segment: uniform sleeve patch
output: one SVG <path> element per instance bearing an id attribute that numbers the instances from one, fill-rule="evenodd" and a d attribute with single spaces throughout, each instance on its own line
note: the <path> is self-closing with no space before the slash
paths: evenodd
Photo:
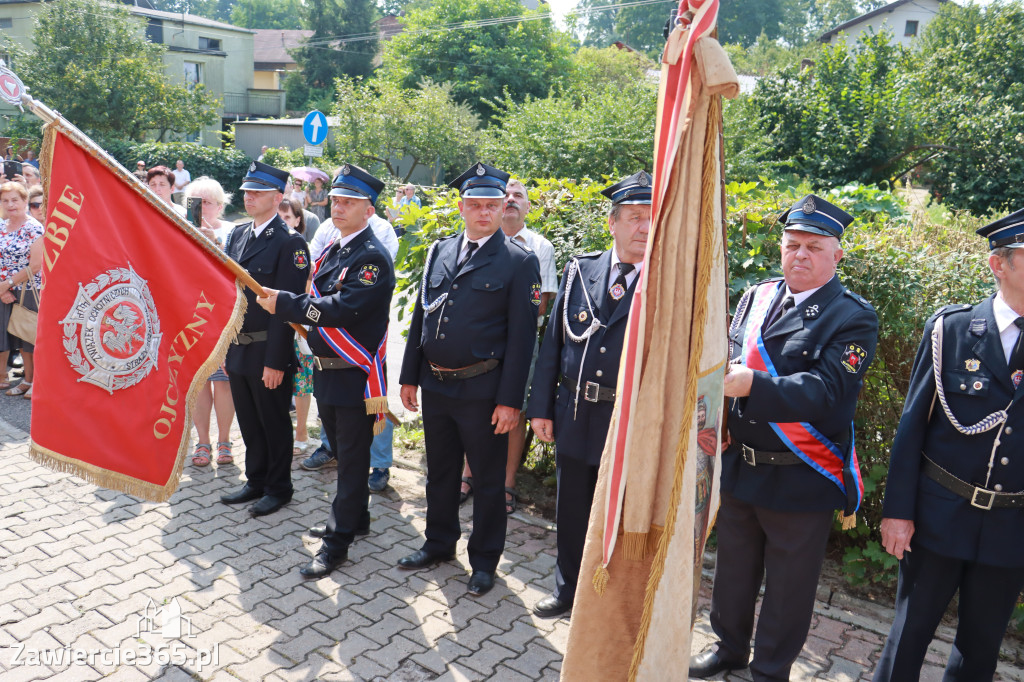
<path id="1" fill-rule="evenodd" d="M 358 272 L 357 278 L 360 283 L 366 286 L 371 286 L 377 283 L 379 272 L 379 267 L 371 264 L 367 264 L 362 266 Z"/>
<path id="2" fill-rule="evenodd" d="M 848 372 L 855 374 L 859 372 L 866 357 L 866 351 L 860 346 L 856 344 L 848 344 L 842 355 L 841 363 Z"/>
<path id="3" fill-rule="evenodd" d="M 309 264 L 309 259 L 307 253 L 303 250 L 298 250 L 294 252 L 293 259 L 294 264 L 297 269 L 302 270 L 306 269 Z"/>
<path id="4" fill-rule="evenodd" d="M 541 284 L 535 282 L 531 287 L 530 299 L 533 304 L 534 305 L 539 307 L 541 300 Z"/>
<path id="5" fill-rule="evenodd" d="M 314 305 L 310 305 L 306 312 L 306 316 L 312 323 L 317 323 L 321 316 L 321 312 Z"/>

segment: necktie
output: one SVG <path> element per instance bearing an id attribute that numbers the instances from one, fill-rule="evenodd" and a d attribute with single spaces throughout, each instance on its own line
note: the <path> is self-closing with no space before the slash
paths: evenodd
<path id="1" fill-rule="evenodd" d="M 634 264 L 620 262 L 616 264 L 619 270 L 619 274 L 608 291 L 608 309 L 609 315 L 615 311 L 619 304 L 625 297 L 628 288 L 626 277 L 630 273 L 636 268 Z"/>
<path id="2" fill-rule="evenodd" d="M 1017 340 L 1011 354 L 1008 362 L 1012 381 L 1015 389 L 1018 387 L 1024 374 L 1024 316 L 1018 318 L 1013 322 L 1021 331 L 1018 336 Z"/>
<path id="3" fill-rule="evenodd" d="M 470 259 L 476 250 L 480 246 L 475 242 L 469 241 L 467 243 L 465 255 L 461 259 L 458 264 L 458 269 L 461 269 Z"/>
<path id="4" fill-rule="evenodd" d="M 795 306 L 795 299 L 791 296 L 787 295 L 783 300 L 781 305 L 776 310 L 767 326 L 770 326 L 780 319 L 784 314 Z"/>

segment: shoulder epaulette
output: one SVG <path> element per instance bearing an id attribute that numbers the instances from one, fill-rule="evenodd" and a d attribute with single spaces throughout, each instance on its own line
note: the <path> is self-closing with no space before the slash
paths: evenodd
<path id="1" fill-rule="evenodd" d="M 931 317 L 936 318 L 959 312 L 964 312 L 972 310 L 974 306 L 967 304 L 952 304 L 939 309 Z"/>
<path id="2" fill-rule="evenodd" d="M 527 253 L 533 253 L 533 250 L 527 245 L 517 240 L 513 239 L 506 239 L 506 241 L 517 246 Z"/>
<path id="3" fill-rule="evenodd" d="M 578 259 L 585 258 L 595 258 L 601 256 L 605 251 L 592 251 L 594 252 L 589 252 L 581 254 L 574 255 L 573 257 Z"/>
<path id="4" fill-rule="evenodd" d="M 861 296 L 847 289 L 844 289 L 844 294 L 851 298 L 860 304 L 864 307 L 870 310 L 874 310 L 874 309 L 871 303 Z"/>
<path id="5" fill-rule="evenodd" d="M 758 286 L 764 284 L 777 282 L 781 281 L 785 278 L 781 276 L 776 276 L 778 277 L 774 277 L 759 281 L 753 286 Z"/>

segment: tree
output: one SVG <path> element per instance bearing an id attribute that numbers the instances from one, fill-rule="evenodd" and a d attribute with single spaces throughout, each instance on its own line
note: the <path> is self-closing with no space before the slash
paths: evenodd
<path id="1" fill-rule="evenodd" d="M 382 68 L 386 77 L 406 88 L 414 87 L 426 78 L 436 82 L 451 82 L 454 99 L 467 104 L 483 118 L 494 114 L 494 103 L 503 98 L 506 90 L 513 101 L 522 101 L 529 96 L 545 96 L 552 85 L 567 72 L 570 49 L 568 36 L 556 30 L 549 19 L 530 19 L 539 12 L 525 10 L 518 0 L 437 0 L 425 7 L 412 6 L 403 22 L 406 30 L 385 43 Z M 524 21 L 501 21 L 506 18 L 525 16 Z"/>
<path id="2" fill-rule="evenodd" d="M 928 26 L 922 39 L 917 67 L 911 79 L 916 113 L 926 137 L 934 146 L 919 152 L 919 157 L 938 150 L 929 175 L 934 189 L 951 206 L 968 209 L 978 214 L 1018 208 L 1024 203 L 1024 46 L 1020 41 L 1006 39 L 1024 31 L 1024 6 L 1015 2 L 996 2 L 983 8 L 975 4 L 944 4 L 938 16 Z M 903 163 L 909 166 L 917 160 L 909 157 Z"/>
<path id="3" fill-rule="evenodd" d="M 245 28 L 262 29 L 298 29 L 302 28 L 301 15 L 301 4 L 299 0 L 238 0 L 231 9 L 230 18 L 232 24 Z"/>
<path id="4" fill-rule="evenodd" d="M 345 159 L 355 159 L 358 164 L 370 168 L 384 168 L 393 177 L 406 181 L 418 167 L 425 166 L 435 169 L 435 183 L 455 169 L 462 170 L 474 160 L 479 131 L 479 119 L 469 107 L 454 100 L 451 85 L 424 81 L 417 88 L 405 89 L 388 80 L 374 79 L 362 86 L 352 79 L 343 77 L 338 82 L 333 114 L 338 117 L 338 123 L 334 128 L 334 142 Z"/>
<path id="5" fill-rule="evenodd" d="M 570 18 L 570 25 L 583 45 L 604 48 L 618 40 L 652 57 L 659 55 L 664 46 L 664 28 L 676 3 L 669 1 L 619 8 L 620 0 L 580 0 L 576 12 Z"/>
<path id="6" fill-rule="evenodd" d="M 582 45 L 601 48 L 607 47 L 619 39 L 615 29 L 616 9 L 603 9 L 609 6 L 615 4 L 615 0 L 579 0 L 576 11 L 568 15 L 567 19 L 572 30 Z"/>
<path id="7" fill-rule="evenodd" d="M 45 4 L 38 12 L 33 39 L 35 50 L 27 51 L 9 40 L 7 48 L 13 54 L 20 75 L 35 97 L 62 113 L 68 120 L 88 132 L 141 140 L 147 130 L 197 133 L 206 125 L 216 120 L 217 101 L 200 84 L 191 91 L 183 85 L 172 84 L 165 75 L 161 57 L 165 47 L 147 42 L 137 21 L 123 6 L 100 3 L 96 0 L 63 0 Z"/>
<path id="8" fill-rule="evenodd" d="M 367 76 L 373 72 L 373 64 L 378 42 L 372 25 L 375 11 L 371 0 L 305 0 L 302 15 L 304 27 L 315 32 L 291 53 L 298 63 L 305 88 L 293 83 L 289 88 L 289 96 L 305 90 L 307 101 L 321 99 L 332 94 L 335 79 L 346 75 L 356 77 Z"/>
<path id="9" fill-rule="evenodd" d="M 784 8 L 781 0 L 760 0 L 754 3 L 723 3 L 720 8 L 718 24 L 719 30 L 719 40 L 724 43 L 737 43 L 745 47 L 752 45 L 762 36 L 769 41 L 779 37 L 781 33 L 781 26 L 784 20 Z"/>

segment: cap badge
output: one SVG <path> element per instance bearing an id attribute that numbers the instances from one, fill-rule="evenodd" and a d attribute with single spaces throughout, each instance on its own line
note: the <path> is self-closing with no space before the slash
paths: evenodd
<path id="1" fill-rule="evenodd" d="M 812 214 L 816 212 L 816 206 L 812 198 L 808 198 L 802 206 L 801 211 L 805 214 Z"/>
<path id="2" fill-rule="evenodd" d="M 485 175 L 486 174 L 486 170 L 485 169 L 482 165 L 478 164 L 476 168 L 476 175 L 481 176 Z"/>
<path id="3" fill-rule="evenodd" d="M 254 162 L 250 165 L 249 170 L 250 173 L 255 172 L 257 167 L 255 162 Z"/>
<path id="4" fill-rule="evenodd" d="M 347 175 L 351 173 L 351 169 L 349 165 L 350 164 L 346 164 L 342 167 L 341 171 L 341 175 Z"/>
<path id="5" fill-rule="evenodd" d="M 646 176 L 645 175 L 641 175 L 638 180 L 638 182 L 639 186 L 644 187 L 648 186 L 649 182 Z"/>
<path id="6" fill-rule="evenodd" d="M 965 360 L 965 366 L 967 371 L 972 372 L 977 372 L 980 367 L 980 360 L 973 358 Z"/>

